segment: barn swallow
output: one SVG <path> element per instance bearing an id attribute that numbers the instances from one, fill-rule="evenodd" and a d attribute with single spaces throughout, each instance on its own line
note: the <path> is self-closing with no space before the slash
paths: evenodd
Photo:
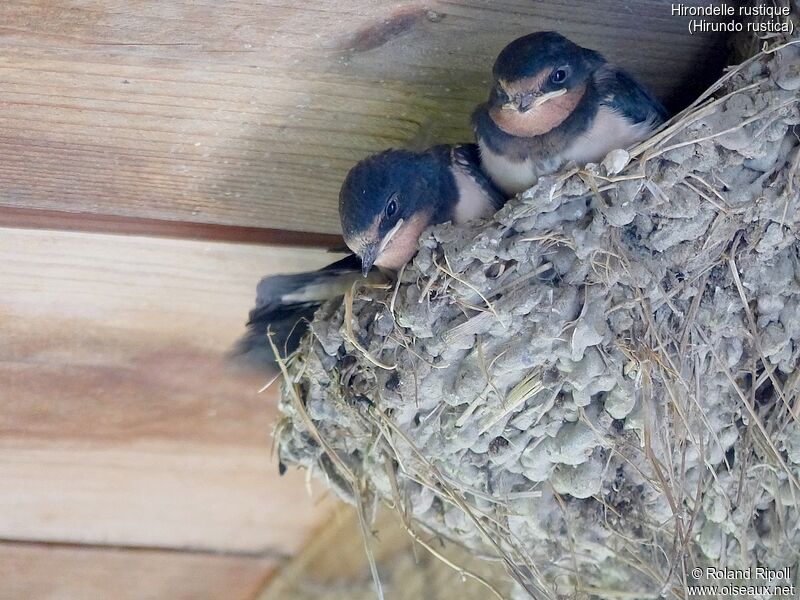
<path id="1" fill-rule="evenodd" d="M 430 226 L 449 221 L 459 223 L 492 215 L 507 199 L 480 169 L 478 147 L 474 144 L 452 146 L 436 146 L 425 151 L 388 150 L 364 159 L 350 170 L 340 190 L 339 211 L 345 241 L 354 254 L 314 272 L 265 277 L 258 285 L 256 307 L 251 311 L 246 335 L 238 344 L 234 355 L 256 365 L 275 364 L 275 357 L 267 338 L 269 331 L 279 352 L 285 357 L 296 349 L 316 310 L 327 300 L 342 296 L 355 280 L 368 275 L 373 265 L 392 270 L 398 269 L 415 255 L 421 233 Z"/>
<path id="2" fill-rule="evenodd" d="M 367 274 L 373 265 L 395 270 L 410 260 L 416 252 L 419 236 L 428 226 L 449 221 L 460 223 L 491 215 L 504 204 L 505 197 L 481 171 L 478 148 L 473 143 L 453 146 L 439 145 L 422 152 L 388 150 L 363 160 L 350 171 L 341 189 L 339 200 L 339 210 L 345 242 L 352 251 L 361 258 L 363 274 Z"/>
<path id="3" fill-rule="evenodd" d="M 590 162 L 600 162 L 610 150 L 627 147 L 650 136 L 668 117 L 662 104 L 629 74 L 611 65 L 597 52 L 577 45 L 556 32 L 537 32 L 516 39 L 501 51 L 493 67 L 494 83 L 487 102 L 477 108 L 472 117 L 473 128 L 480 148 L 483 167 L 495 184 L 508 194 L 518 193 L 532 186 L 540 176 L 553 173 L 570 161 L 583 165 Z"/>

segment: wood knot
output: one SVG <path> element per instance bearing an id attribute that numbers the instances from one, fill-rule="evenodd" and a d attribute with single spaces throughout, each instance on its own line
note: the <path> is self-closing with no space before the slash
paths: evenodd
<path id="1" fill-rule="evenodd" d="M 445 15 L 436 11 L 420 7 L 405 7 L 393 12 L 386 18 L 366 25 L 361 28 L 342 45 L 341 49 L 356 52 L 364 52 L 380 47 L 391 41 L 408 33 L 425 21 L 436 23 L 441 22 Z"/>

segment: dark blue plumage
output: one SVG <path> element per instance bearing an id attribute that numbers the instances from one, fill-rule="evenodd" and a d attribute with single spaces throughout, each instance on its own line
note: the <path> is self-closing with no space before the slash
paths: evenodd
<path id="1" fill-rule="evenodd" d="M 348 174 L 341 188 L 339 210 L 345 239 L 366 231 L 373 223 L 376 207 L 383 208 L 384 201 L 396 194 L 401 186 L 408 198 L 422 198 L 432 195 L 444 198 L 455 198 L 456 192 L 452 176 L 445 167 L 446 161 L 442 147 L 436 147 L 423 152 L 414 152 L 406 150 L 390 149 L 366 158 L 353 167 Z M 403 202 L 398 205 L 397 217 L 409 217 L 417 205 L 411 202 Z M 446 210 L 446 203 L 439 203 L 438 210 Z"/>
<path id="2" fill-rule="evenodd" d="M 490 215 L 500 207 L 506 198 L 480 169 L 478 148 L 473 144 L 452 146 L 442 145 L 433 147 L 423 152 L 413 152 L 405 150 L 387 150 L 363 160 L 350 171 L 341 189 L 339 209 L 344 239 L 348 246 L 362 258 L 365 272 L 375 265 L 395 269 L 406 263 L 415 253 L 419 236 L 429 225 L 448 221 L 461 222 Z"/>
<path id="3" fill-rule="evenodd" d="M 280 356 L 286 356 L 296 349 L 316 310 L 327 300 L 342 296 L 355 281 L 368 273 L 373 264 L 392 269 L 406 263 L 416 252 L 420 235 L 428 226 L 448 221 L 458 222 L 489 215 L 501 207 L 505 199 L 480 168 L 477 145 L 469 144 L 457 146 L 437 146 L 423 152 L 389 150 L 366 158 L 351 169 L 340 191 L 340 214 L 345 240 L 355 254 L 314 272 L 265 277 L 258 285 L 256 307 L 251 311 L 246 335 L 240 340 L 234 353 L 238 361 L 263 366 L 274 366 L 276 357 L 266 335 L 271 332 Z"/>
<path id="4" fill-rule="evenodd" d="M 609 106 L 626 117 L 630 122 L 635 124 L 655 120 L 662 122 L 667 120 L 668 113 L 661 103 L 643 86 L 625 71 L 614 69 L 610 69 L 606 77 L 601 79 L 599 87 L 601 97 L 600 104 Z"/>
<path id="5" fill-rule="evenodd" d="M 501 50 L 493 66 L 493 75 L 495 80 L 516 81 L 528 77 L 533 77 L 545 70 L 564 62 L 565 57 L 569 57 L 569 62 L 577 79 L 584 80 L 593 72 L 606 62 L 598 52 L 579 46 L 557 32 L 543 31 L 526 35 L 512 41 Z"/>
<path id="6" fill-rule="evenodd" d="M 286 357 L 296 349 L 314 314 L 321 304 L 327 300 L 344 294 L 347 288 L 357 279 L 361 279 L 361 261 L 356 255 L 350 255 L 317 271 L 293 274 L 268 276 L 259 282 L 256 292 L 256 304 L 249 314 L 246 334 L 240 339 L 234 352 L 240 361 L 261 365 L 275 364 L 276 358 L 267 336 L 271 333 L 273 342 L 281 357 Z"/>
<path id="7" fill-rule="evenodd" d="M 508 194 L 520 192 L 533 185 L 539 176 L 552 173 L 570 161 L 580 164 L 601 161 L 610 150 L 629 146 L 648 137 L 667 117 L 665 109 L 646 89 L 627 73 L 608 64 L 600 53 L 577 45 L 555 32 L 537 32 L 513 41 L 501 51 L 493 68 L 494 83 L 486 103 L 478 107 L 473 115 L 473 127 L 481 152 L 482 166 L 495 184 Z"/>

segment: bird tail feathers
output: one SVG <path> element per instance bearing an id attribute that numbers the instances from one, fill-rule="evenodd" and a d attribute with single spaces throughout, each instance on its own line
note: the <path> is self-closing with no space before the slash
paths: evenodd
<path id="1" fill-rule="evenodd" d="M 361 264 L 356 256 L 352 255 L 316 271 L 285 275 L 275 275 L 266 277 L 260 281 L 257 287 L 256 307 L 249 314 L 246 334 L 239 340 L 230 356 L 236 364 L 276 369 L 278 357 L 285 358 L 297 349 L 317 309 L 326 301 L 343 295 L 356 279 L 361 278 Z"/>

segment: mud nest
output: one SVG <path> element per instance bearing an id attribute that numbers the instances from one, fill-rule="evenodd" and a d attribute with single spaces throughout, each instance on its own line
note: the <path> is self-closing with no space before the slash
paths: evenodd
<path id="1" fill-rule="evenodd" d="M 800 193 L 800 45 L 781 43 L 730 70 L 708 92 L 651 139 L 631 151 L 613 151 L 602 163 L 544 178 L 485 223 L 433 228 L 422 241 L 419 253 L 393 283 L 356 287 L 343 300 L 321 308 L 299 351 L 285 361 L 278 443 L 282 463 L 310 468 L 367 516 L 379 500 L 390 504 L 421 543 L 435 550 L 434 538 L 451 540 L 504 565 L 521 597 L 684 597 L 695 567 L 797 567 L 800 547 Z"/>

